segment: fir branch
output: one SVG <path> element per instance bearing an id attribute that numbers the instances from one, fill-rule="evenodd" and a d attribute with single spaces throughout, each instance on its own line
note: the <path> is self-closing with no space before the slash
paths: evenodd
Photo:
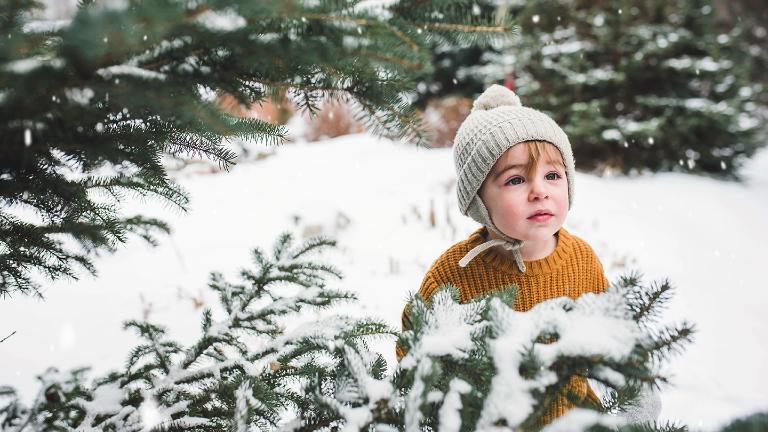
<path id="1" fill-rule="evenodd" d="M 372 20 L 345 16 L 321 14 L 317 13 L 308 13 L 303 15 L 309 19 L 313 19 L 332 22 L 343 22 L 353 24 L 360 26 L 373 27 L 383 26 L 415 52 L 422 50 L 422 46 L 408 36 L 395 26 L 376 20 Z"/>
<path id="2" fill-rule="evenodd" d="M 392 8 L 393 16 L 384 18 L 356 10 L 354 2 L 307 4 L 299 1 L 278 4 L 204 3 L 189 7 L 171 2 L 140 2 L 123 9 L 81 7 L 65 31 L 50 35 L 26 33 L 20 30 L 35 1 L 18 0 L 1 8 L 2 22 L 11 38 L 2 43 L 3 64 L 27 67 L 0 67 L 0 85 L 5 93 L 0 114 L 8 121 L 2 134 L 12 146 L 0 156 L 0 164 L 12 180 L 0 197 L 6 207 L 22 202 L 50 221 L 48 229 L 27 230 L 25 240 L 41 252 L 5 254 L 0 292 L 37 292 L 30 273 L 38 270 L 52 278 L 76 274 L 68 268 L 79 263 L 91 274 L 95 269 L 89 258 L 99 251 L 113 251 L 135 233 L 156 244 L 150 233 L 168 231 L 161 222 L 122 217 L 120 205 L 102 206 L 93 203 L 87 191 L 101 189 L 117 201 L 126 193 L 148 194 L 182 208 L 188 203 L 182 191 L 170 182 L 161 161 L 162 153 L 211 159 L 227 170 L 237 156 L 222 145 L 222 138 L 236 138 L 278 144 L 286 140 L 286 128 L 254 119 L 234 120 L 209 101 L 202 101 L 199 87 L 230 94 L 244 106 L 264 100 L 269 91 L 290 90 L 301 109 L 314 113 L 323 98 L 359 101 L 360 115 L 376 117 L 364 120 L 376 133 L 423 138 L 420 124 L 402 96 L 414 86 L 417 76 L 430 68 L 426 36 L 411 11 Z M 230 7 L 244 16 L 245 28 L 222 31 L 214 30 L 198 21 L 203 15 L 220 13 Z M 112 181 L 92 172 L 125 165 L 136 170 Z M 84 253 L 68 248 L 68 243 L 44 238 L 61 234 L 75 237 Z M 79 179 L 68 182 L 60 171 L 71 171 Z M 461 24 L 460 14 L 450 13 L 451 23 Z M 57 264 L 44 259 L 47 254 L 62 258 Z M 31 134 L 29 146 L 17 138 Z M 446 9 L 448 5 L 434 3 L 435 9 Z M 275 56 L 276 48 L 288 55 Z M 106 28 L 104 22 L 120 22 Z M 273 40 L 268 35 L 286 35 Z"/>
<path id="3" fill-rule="evenodd" d="M 427 30 L 438 30 L 454 32 L 479 33 L 494 33 L 503 34 L 508 32 L 509 28 L 502 26 L 477 26 L 461 24 L 441 23 L 427 23 L 422 26 Z"/>
<path id="4" fill-rule="evenodd" d="M 667 327 L 655 331 L 651 340 L 644 346 L 652 357 L 657 360 L 664 359 L 673 354 L 681 352 L 684 346 L 692 342 L 695 331 L 694 326 L 685 322 L 679 325 Z"/>
<path id="5" fill-rule="evenodd" d="M 623 426 L 618 429 L 618 432 L 688 432 L 689 428 L 685 426 L 680 426 L 670 421 L 668 421 L 663 424 L 649 423 L 634 424 Z"/>

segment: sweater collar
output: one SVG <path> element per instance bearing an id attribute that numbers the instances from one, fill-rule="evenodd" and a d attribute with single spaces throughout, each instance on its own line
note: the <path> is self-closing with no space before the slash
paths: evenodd
<path id="1" fill-rule="evenodd" d="M 514 273 L 529 277 L 553 272 L 561 265 L 570 254 L 573 248 L 573 238 L 565 228 L 562 227 L 555 235 L 557 239 L 557 243 L 554 251 L 548 256 L 538 260 L 524 261 L 526 270 L 524 273 L 520 272 L 514 260 L 509 258 L 500 247 L 492 247 L 481 254 L 475 259 L 479 259 L 484 263 L 506 273 Z M 488 233 L 486 228 L 482 227 L 471 234 L 467 241 L 467 245 L 470 250 L 475 247 L 487 241 Z"/>

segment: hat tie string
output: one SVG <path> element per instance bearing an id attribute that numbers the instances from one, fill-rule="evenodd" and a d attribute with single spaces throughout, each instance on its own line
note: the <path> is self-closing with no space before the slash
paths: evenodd
<path id="1" fill-rule="evenodd" d="M 525 272 L 525 266 L 521 254 L 520 249 L 522 246 L 522 242 L 515 244 L 503 239 L 492 239 L 478 245 L 471 249 L 459 262 L 460 267 L 466 267 L 470 261 L 486 250 L 495 246 L 501 246 L 512 252 L 513 256 L 518 267 L 521 272 Z"/>

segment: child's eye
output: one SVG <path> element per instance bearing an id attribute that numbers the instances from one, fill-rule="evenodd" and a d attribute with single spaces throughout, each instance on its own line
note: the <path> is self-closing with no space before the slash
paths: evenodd
<path id="1" fill-rule="evenodd" d="M 515 176 L 506 181 L 506 183 L 504 184 L 511 185 L 517 185 L 521 184 L 524 180 L 523 178 L 519 176 Z"/>
<path id="2" fill-rule="evenodd" d="M 560 178 L 561 178 L 560 174 L 556 172 L 551 172 L 546 175 L 546 179 L 549 180 L 556 180 Z"/>

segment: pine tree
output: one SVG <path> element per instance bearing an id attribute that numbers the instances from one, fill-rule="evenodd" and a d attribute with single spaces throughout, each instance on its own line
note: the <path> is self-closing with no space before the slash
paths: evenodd
<path id="1" fill-rule="evenodd" d="M 628 173 L 647 170 L 695 172 L 725 178 L 738 178 L 738 169 L 764 142 L 764 103 L 759 99 L 764 85 L 751 80 L 763 65 L 761 50 L 755 48 L 747 21 L 735 20 L 729 28 L 717 23 L 713 1 L 703 0 L 597 2 L 572 0 L 547 0 L 526 2 L 497 0 L 521 24 L 521 38 L 512 41 L 501 57 L 493 57 L 500 63 L 512 57 L 519 91 L 525 103 L 549 113 L 568 133 L 581 168 L 603 172 L 607 170 Z M 492 79 L 504 78 L 497 73 Z"/>
<path id="2" fill-rule="evenodd" d="M 471 15 L 469 2 L 457 0 L 394 3 L 372 8 L 357 0 L 203 0 L 86 0 L 70 22 L 45 23 L 30 21 L 30 12 L 41 5 L 35 0 L 17 0 L 0 2 L 0 137 L 3 143 L 0 153 L 0 296 L 15 292 L 38 293 L 33 273 L 54 278 L 78 276 L 78 266 L 94 273 L 93 253 L 113 250 L 133 234 L 152 242 L 170 227 L 158 219 L 120 213 L 120 200 L 132 196 L 150 196 L 185 210 L 189 197 L 167 176 L 163 155 L 187 155 L 210 158 L 226 169 L 235 162 L 235 154 L 226 143 L 234 138 L 277 144 L 286 139 L 286 128 L 259 120 L 235 118 L 222 111 L 215 103 L 216 95 L 226 93 L 246 106 L 285 93 L 302 109 L 314 114 L 322 100 L 332 98 L 352 103 L 360 120 L 376 133 L 422 139 L 418 117 L 413 115 L 409 95 L 419 78 L 432 70 L 427 45 L 438 40 L 448 44 L 486 43 L 507 33 L 510 22 L 497 23 L 491 15 Z"/>

